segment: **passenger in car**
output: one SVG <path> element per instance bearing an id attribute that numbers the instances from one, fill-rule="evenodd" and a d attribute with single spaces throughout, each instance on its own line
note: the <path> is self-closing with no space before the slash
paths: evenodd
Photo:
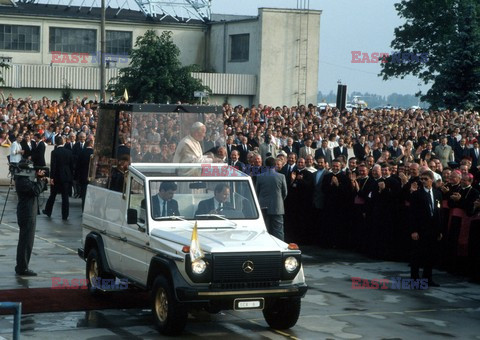
<path id="1" fill-rule="evenodd" d="M 224 183 L 220 183 L 215 186 L 214 193 L 214 197 L 199 202 L 198 208 L 195 215 L 210 214 L 221 214 L 225 210 L 233 210 L 233 207 L 230 202 L 227 201 L 230 195 L 230 189 L 228 185 Z"/>
<path id="2" fill-rule="evenodd" d="M 177 189 L 177 184 L 174 182 L 162 182 L 160 186 L 158 194 L 153 196 L 151 200 L 152 206 L 153 218 L 163 217 L 170 216 L 180 216 L 180 214 L 178 206 L 178 202 L 173 198 L 174 194 Z"/>

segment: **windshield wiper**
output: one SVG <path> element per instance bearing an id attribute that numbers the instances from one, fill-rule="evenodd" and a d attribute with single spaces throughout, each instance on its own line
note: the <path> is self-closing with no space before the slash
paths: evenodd
<path id="1" fill-rule="evenodd" d="M 229 222 L 234 226 L 238 226 L 236 225 L 238 224 L 226 218 L 225 219 L 225 215 L 213 214 L 198 214 L 200 215 L 195 215 L 195 218 L 200 217 L 215 217 L 222 220 Z"/>
<path id="2" fill-rule="evenodd" d="M 184 216 L 179 216 L 174 215 L 170 216 L 160 216 L 155 218 L 154 220 L 158 221 L 163 220 L 179 220 L 188 222 L 192 223 L 184 218 Z"/>

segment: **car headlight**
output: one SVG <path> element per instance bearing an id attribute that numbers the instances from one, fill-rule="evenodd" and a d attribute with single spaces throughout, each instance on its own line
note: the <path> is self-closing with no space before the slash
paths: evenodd
<path id="1" fill-rule="evenodd" d="M 295 257 L 291 256 L 290 256 L 285 259 L 284 265 L 287 272 L 290 273 L 294 272 L 297 269 L 298 265 L 298 261 Z"/>
<path id="2" fill-rule="evenodd" d="M 206 262 L 202 259 L 198 259 L 191 263 L 192 272 L 198 275 L 203 274 L 205 271 L 207 267 L 207 266 Z"/>

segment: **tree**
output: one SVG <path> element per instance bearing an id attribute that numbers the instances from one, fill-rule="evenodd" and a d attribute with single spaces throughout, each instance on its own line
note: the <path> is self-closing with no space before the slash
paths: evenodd
<path id="1" fill-rule="evenodd" d="M 4 62 L 0 62 L 0 84 L 4 84 L 3 73 L 4 68 L 5 70 L 9 68 L 9 65 Z"/>
<path id="2" fill-rule="evenodd" d="M 118 77 L 112 79 L 109 90 L 119 93 L 123 93 L 126 88 L 128 90 L 129 98 L 136 102 L 149 102 L 158 103 L 175 102 L 179 101 L 184 102 L 193 101 L 193 97 L 194 91 L 203 91 L 207 89 L 200 80 L 192 77 L 190 73 L 198 70 L 198 66 L 194 65 L 182 67 L 179 60 L 180 50 L 172 41 L 172 32 L 168 31 L 162 32 L 161 37 L 157 35 L 154 30 L 149 30 L 142 36 L 137 38 L 135 47 L 130 54 L 130 66 L 120 69 Z"/>
<path id="3" fill-rule="evenodd" d="M 71 85 L 66 81 L 65 80 L 61 93 L 62 102 L 63 101 L 67 103 L 72 99 L 72 92 Z"/>
<path id="4" fill-rule="evenodd" d="M 425 84 L 431 83 L 432 87 L 425 95 L 421 96 L 422 101 L 428 101 L 433 108 L 444 107 L 451 109 L 468 109 L 480 107 L 480 3 L 476 0 L 403 0 L 395 6 L 399 16 L 406 19 L 406 23 L 402 26 L 395 29 L 395 37 L 391 44 L 392 48 L 402 54 L 400 59 L 390 55 L 383 64 L 381 74 L 384 80 L 393 77 L 403 78 L 409 74 L 419 77 Z M 420 54 L 429 57 L 409 61 L 402 56 L 409 52 L 411 56 Z"/>

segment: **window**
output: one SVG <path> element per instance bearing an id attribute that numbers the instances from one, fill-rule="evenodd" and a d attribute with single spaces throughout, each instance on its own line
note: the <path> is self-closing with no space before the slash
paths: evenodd
<path id="1" fill-rule="evenodd" d="M 96 38 L 96 29 L 78 29 L 66 28 L 50 27 L 49 35 L 49 51 L 51 52 L 56 51 L 70 53 L 88 53 L 93 54 L 97 51 Z"/>
<path id="2" fill-rule="evenodd" d="M 120 55 L 128 55 L 132 48 L 132 32 L 120 31 L 106 31 L 106 53 L 113 54 L 117 56 Z"/>
<path id="3" fill-rule="evenodd" d="M 249 34 L 240 34 L 236 35 L 230 35 L 230 61 L 237 62 L 243 62 L 249 60 Z"/>
<path id="4" fill-rule="evenodd" d="M 151 215 L 154 220 L 175 220 L 184 219 L 188 220 L 219 219 L 258 219 L 259 215 L 256 208 L 253 194 L 247 181 L 217 181 L 213 180 L 197 181 L 182 180 L 174 182 L 169 180 L 163 181 L 150 181 L 150 196 Z M 221 169 L 213 166 L 207 169 L 213 171 Z"/>
<path id="5" fill-rule="evenodd" d="M 128 208 L 133 209 L 137 211 L 137 223 L 141 226 L 145 225 L 146 218 L 146 214 L 144 184 L 140 181 L 135 178 L 131 178 L 130 191 L 129 203 Z"/>
<path id="6" fill-rule="evenodd" d="M 0 50 L 8 50 L 31 51 L 40 51 L 40 26 L 8 25 L 0 25 Z"/>

